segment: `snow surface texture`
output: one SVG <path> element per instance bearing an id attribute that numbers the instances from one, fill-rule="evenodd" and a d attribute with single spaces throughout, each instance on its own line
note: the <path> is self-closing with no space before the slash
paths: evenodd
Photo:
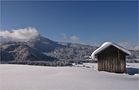
<path id="1" fill-rule="evenodd" d="M 111 73 L 100 71 L 94 70 L 94 69 L 96 66 L 96 64 L 83 64 L 82 68 L 81 65 L 79 67 L 78 65 L 74 67 L 49 67 L 39 66 L 19 65 L 7 65 L 9 64 L 2 65 L 1 63 L 0 68 L 0 90 L 109 90 L 107 89 L 112 90 L 139 90 L 139 77 L 137 73 L 137 75 L 119 74 Z M 138 67 L 138 64 L 131 64 L 133 65 L 127 64 L 129 68 L 130 67 Z M 91 68 L 86 68 L 89 67 Z"/>
<path id="2" fill-rule="evenodd" d="M 111 42 L 106 42 L 104 43 L 97 49 L 92 53 L 91 58 L 95 60 L 95 55 L 100 52 L 107 48 L 107 47 L 111 46 L 111 45 L 115 47 L 128 54 L 129 55 L 131 55 L 131 53 L 127 50 Z"/>

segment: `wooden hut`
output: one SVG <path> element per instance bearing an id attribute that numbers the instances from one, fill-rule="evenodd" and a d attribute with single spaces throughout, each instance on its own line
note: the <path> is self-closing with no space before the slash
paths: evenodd
<path id="1" fill-rule="evenodd" d="M 98 65 L 98 70 L 101 71 L 105 71 L 118 73 L 122 73 L 126 72 L 126 56 L 131 54 L 130 53 L 128 50 L 127 50 L 123 48 L 122 47 L 110 42 L 106 42 L 103 44 L 97 49 L 93 52 L 91 56 L 93 59 L 97 59 Z"/>

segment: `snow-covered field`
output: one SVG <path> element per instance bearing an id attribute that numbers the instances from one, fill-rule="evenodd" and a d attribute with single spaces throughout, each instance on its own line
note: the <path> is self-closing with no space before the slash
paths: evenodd
<path id="1" fill-rule="evenodd" d="M 0 90 L 109 90 L 107 89 L 112 90 L 139 90 L 139 73 L 134 74 L 136 75 L 123 74 L 119 74 L 104 72 L 102 71 L 100 72 L 96 70 L 96 64 L 95 64 L 89 63 L 91 64 L 77 65 L 73 67 L 51 67 L 39 66 L 19 65 L 0 64 Z M 139 69 L 138 63 L 133 63 L 135 64 L 129 63 L 127 65 L 128 68 L 134 68 Z"/>

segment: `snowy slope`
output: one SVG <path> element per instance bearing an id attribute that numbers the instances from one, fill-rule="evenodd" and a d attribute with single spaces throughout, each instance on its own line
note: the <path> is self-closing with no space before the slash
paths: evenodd
<path id="1" fill-rule="evenodd" d="M 113 90 L 121 89 L 124 90 L 135 90 L 139 89 L 139 75 L 118 74 L 111 73 L 100 71 L 102 72 L 99 72 L 96 70 L 93 69 L 96 67 L 96 64 L 85 64 L 85 66 L 83 68 L 82 66 L 76 67 L 47 67 L 39 66 L 19 65 L 10 65 L 6 64 L 4 65 L 0 65 L 0 90 L 94 90 L 92 89 L 99 90 L 101 89 L 106 90 L 108 89 Z M 132 64 L 133 65 L 127 64 L 129 68 L 130 67 L 138 67 L 138 65 Z M 92 68 L 87 68 L 86 66 L 90 67 Z"/>

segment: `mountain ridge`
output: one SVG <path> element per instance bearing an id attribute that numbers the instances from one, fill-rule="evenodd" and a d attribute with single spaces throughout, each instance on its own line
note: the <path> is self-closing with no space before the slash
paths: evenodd
<path id="1" fill-rule="evenodd" d="M 8 42 L 0 44 L 0 51 L 1 49 L 0 56 L 1 57 L 0 60 L 1 62 L 18 61 L 16 62 L 33 61 L 57 61 L 61 60 L 68 61 L 85 61 L 89 60 L 89 57 L 93 51 L 97 48 L 98 48 L 97 46 L 93 46 L 80 44 L 76 43 L 64 43 L 53 41 L 45 37 L 40 36 L 38 37 L 30 40 L 26 42 Z M 137 51 L 131 51 L 135 54 L 129 58 L 138 58 L 139 56 L 138 57 L 139 52 Z"/>

